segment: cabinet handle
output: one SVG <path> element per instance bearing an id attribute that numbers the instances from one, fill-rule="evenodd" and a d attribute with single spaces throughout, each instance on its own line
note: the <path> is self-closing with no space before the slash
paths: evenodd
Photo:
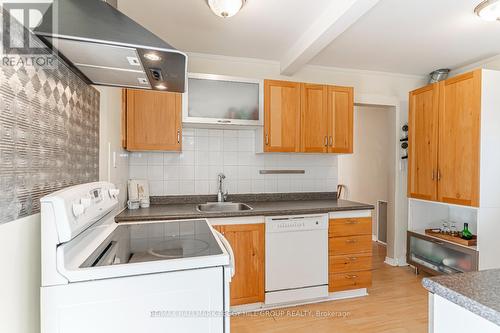
<path id="1" fill-rule="evenodd" d="M 359 259 L 356 257 L 349 257 L 349 259 L 348 257 L 349 261 L 356 261 Z"/>
<path id="2" fill-rule="evenodd" d="M 180 130 L 177 130 L 177 142 L 179 145 L 180 141 Z"/>
<path id="3" fill-rule="evenodd" d="M 330 136 L 329 140 L 329 144 L 332 148 L 333 147 L 334 141 L 333 140 L 333 136 Z"/>
<path id="4" fill-rule="evenodd" d="M 324 143 L 325 142 L 324 144 L 326 148 L 327 146 L 328 148 L 328 136 L 325 136 L 324 140 L 325 139 Z"/>
<path id="5" fill-rule="evenodd" d="M 359 222 L 355 220 L 349 220 L 344 223 L 350 225 L 358 224 Z"/>
<path id="6" fill-rule="evenodd" d="M 441 179 L 441 174 L 439 168 L 437 171 L 437 180 L 440 181 Z"/>
<path id="7" fill-rule="evenodd" d="M 355 279 L 359 277 L 356 275 L 346 275 L 346 278 L 349 279 Z"/>
<path id="8" fill-rule="evenodd" d="M 355 243 L 358 241 L 354 239 L 348 239 L 350 240 L 346 240 L 345 242 L 351 244 Z"/>
<path id="9" fill-rule="evenodd" d="M 268 145 L 269 145 L 269 137 L 267 133 L 265 135 L 265 144 Z"/>

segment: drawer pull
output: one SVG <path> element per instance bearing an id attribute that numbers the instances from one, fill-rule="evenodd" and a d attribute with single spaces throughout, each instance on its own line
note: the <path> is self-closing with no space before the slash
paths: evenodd
<path id="1" fill-rule="evenodd" d="M 359 222 L 355 220 L 349 220 L 345 222 L 345 224 L 350 225 L 360 224 L 359 223 Z"/>
<path id="2" fill-rule="evenodd" d="M 357 241 L 356 239 L 351 239 L 344 241 L 349 244 L 353 244 L 358 242 Z"/>
<path id="3" fill-rule="evenodd" d="M 358 278 L 358 275 L 346 275 L 346 278 L 349 279 L 354 279 Z"/>
<path id="4" fill-rule="evenodd" d="M 359 259 L 356 257 L 349 257 L 348 260 L 351 261 L 356 261 Z"/>

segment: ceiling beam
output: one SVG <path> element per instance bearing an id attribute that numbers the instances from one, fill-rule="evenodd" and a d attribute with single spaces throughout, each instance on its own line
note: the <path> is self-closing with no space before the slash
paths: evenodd
<path id="1" fill-rule="evenodd" d="M 309 62 L 327 46 L 345 31 L 361 17 L 377 4 L 381 0 L 335 0 L 313 24 L 308 28 L 291 48 L 287 52 L 281 62 L 281 75 L 293 75 L 305 65 Z"/>

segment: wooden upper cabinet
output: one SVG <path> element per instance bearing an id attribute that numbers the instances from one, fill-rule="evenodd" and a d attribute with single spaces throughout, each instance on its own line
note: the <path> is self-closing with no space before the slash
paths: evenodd
<path id="1" fill-rule="evenodd" d="M 265 107 L 264 132 L 264 152 L 294 152 L 317 153 L 353 153 L 353 120 L 354 92 L 353 88 L 313 84 L 266 80 L 264 84 L 265 89 L 264 100 Z"/>
<path id="2" fill-rule="evenodd" d="M 409 99 L 409 135 L 408 182 L 408 196 L 414 198 L 429 200 L 437 200 L 438 142 L 438 125 L 439 103 L 439 84 L 433 84 L 410 92 Z"/>
<path id="3" fill-rule="evenodd" d="M 333 153 L 353 153 L 353 124 L 354 102 L 354 89 L 351 87 L 328 86 L 327 92 L 328 112 L 328 147 L 329 145 L 328 152 Z"/>
<path id="4" fill-rule="evenodd" d="M 301 110 L 301 87 L 300 83 L 281 81 L 264 80 L 264 110 L 265 114 L 264 118 L 264 152 L 298 152 L 300 149 L 300 132 Z"/>
<path id="5" fill-rule="evenodd" d="M 479 206 L 480 128 L 481 104 L 481 70 L 468 73 L 452 78 L 440 83 L 439 130 L 439 145 L 438 164 L 439 168 L 438 195 L 438 201 L 462 205 Z"/>
<path id="6" fill-rule="evenodd" d="M 123 89 L 123 93 L 125 94 L 124 103 L 126 135 L 122 141 L 126 144 L 126 149 L 133 151 L 145 151 L 149 150 L 170 151 L 181 151 L 182 129 L 182 97 L 180 93 L 161 92 L 142 90 Z"/>
<path id="7" fill-rule="evenodd" d="M 231 305 L 237 305 L 261 302 L 264 302 L 265 289 L 264 286 L 264 271 L 265 267 L 264 263 L 265 249 L 264 251 L 265 224 L 244 224 L 242 225 L 224 225 L 217 228 L 224 236 L 228 241 L 232 247 L 235 259 L 235 275 L 232 280 L 230 286 L 230 291 Z"/>
<path id="8" fill-rule="evenodd" d="M 302 84 L 301 113 L 301 152 L 323 153 L 328 151 L 328 135 L 329 131 L 328 122 L 328 112 L 327 93 L 328 89 L 326 85 Z"/>

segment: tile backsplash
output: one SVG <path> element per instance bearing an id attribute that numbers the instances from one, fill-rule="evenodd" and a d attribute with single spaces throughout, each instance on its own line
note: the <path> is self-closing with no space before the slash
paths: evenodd
<path id="1" fill-rule="evenodd" d="M 255 154 L 255 130 L 232 130 L 185 128 L 183 132 L 183 153 L 165 152 L 140 152 L 132 153 L 129 162 L 130 178 L 149 180 L 150 190 L 152 196 L 186 194 L 215 194 L 217 190 L 217 176 L 221 171 L 226 175 L 225 188 L 229 193 L 257 193 L 335 191 L 338 181 L 337 156 L 324 154 Z M 263 169 L 296 169 L 305 170 L 305 174 L 262 175 L 258 171 Z"/>

